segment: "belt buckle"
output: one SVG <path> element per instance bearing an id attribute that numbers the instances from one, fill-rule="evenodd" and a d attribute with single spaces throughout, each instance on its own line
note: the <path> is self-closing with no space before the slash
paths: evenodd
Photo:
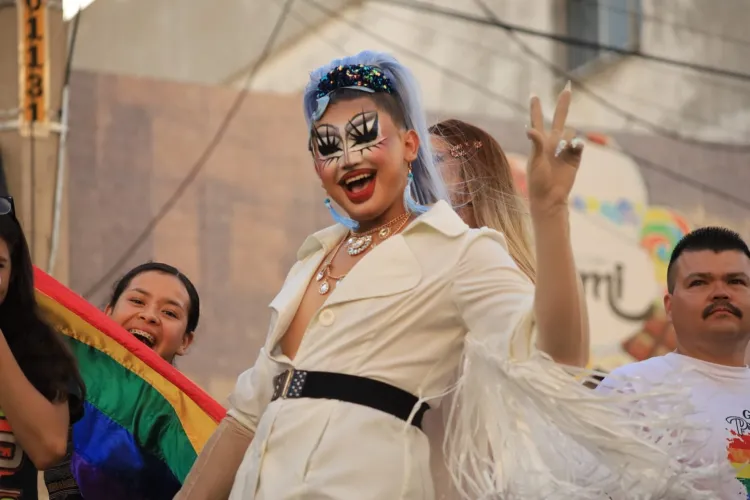
<path id="1" fill-rule="evenodd" d="M 302 389 L 304 386 L 307 375 L 308 372 L 296 370 L 292 368 L 278 375 L 274 380 L 274 393 L 271 400 L 281 399 L 296 398 L 301 397 Z"/>
<path id="2" fill-rule="evenodd" d="M 283 379 L 283 385 L 280 392 L 279 397 L 282 399 L 286 399 L 288 396 L 291 383 L 294 377 L 295 371 L 294 369 L 287 370 Z"/>

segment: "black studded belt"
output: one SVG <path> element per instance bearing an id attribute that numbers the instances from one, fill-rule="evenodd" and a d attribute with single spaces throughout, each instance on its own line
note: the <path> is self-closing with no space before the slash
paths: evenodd
<path id="1" fill-rule="evenodd" d="M 387 413 L 403 420 L 407 421 L 418 401 L 417 397 L 404 390 L 383 382 L 368 378 L 339 373 L 295 370 L 287 370 L 274 378 L 274 390 L 272 401 L 279 399 L 309 398 L 316 399 L 332 399 L 365 406 Z M 410 423 L 421 430 L 423 416 L 430 407 L 423 402 Z"/>

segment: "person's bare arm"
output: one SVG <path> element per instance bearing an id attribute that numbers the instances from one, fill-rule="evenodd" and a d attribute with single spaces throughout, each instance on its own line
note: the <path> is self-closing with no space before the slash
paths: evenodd
<path id="1" fill-rule="evenodd" d="M 551 356 L 560 363 L 575 366 L 585 365 L 588 357 L 588 324 L 582 289 L 575 265 L 571 244 L 567 206 L 555 212 L 539 213 L 533 216 L 537 258 L 537 278 L 534 305 L 534 310 L 538 328 L 537 347 Z"/>
<path id="2" fill-rule="evenodd" d="M 229 497 L 236 473 L 254 436 L 252 432 L 232 417 L 227 416 L 222 421 L 201 452 L 185 481 L 182 488 L 175 497 L 175 500 L 223 500 Z"/>
<path id="3" fill-rule="evenodd" d="M 573 132 L 565 128 L 571 97 L 569 83 L 559 97 L 550 129 L 546 131 L 540 102 L 537 97 L 532 97 L 530 108 L 531 127 L 526 132 L 533 145 L 527 168 L 530 208 L 534 233 L 537 262 L 537 274 L 534 309 L 538 330 L 537 347 L 561 363 L 571 365 L 581 365 L 588 356 L 588 325 L 584 300 L 571 246 L 568 200 L 581 160 L 583 143 L 573 137 Z"/>
<path id="4" fill-rule="evenodd" d="M 69 421 L 69 406 L 67 401 L 52 403 L 32 385 L 24 374 L 12 353 L 4 335 L 0 331 L 0 378 L 3 382 L 0 386 L 0 406 L 11 426 L 15 437 L 23 450 L 39 470 L 44 470 L 59 463 L 66 455 Z"/>

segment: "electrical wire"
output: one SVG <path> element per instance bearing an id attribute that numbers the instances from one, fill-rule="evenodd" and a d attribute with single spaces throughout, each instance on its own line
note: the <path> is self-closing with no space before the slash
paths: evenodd
<path id="1" fill-rule="evenodd" d="M 36 182 L 36 140 L 34 127 L 35 123 L 35 118 L 33 116 L 29 123 L 29 159 L 31 176 L 30 177 L 31 182 L 30 209 L 31 242 L 30 243 L 32 256 L 36 256 L 36 243 L 37 239 L 36 228 Z"/>
<path id="2" fill-rule="evenodd" d="M 534 50 L 513 31 L 507 31 L 507 34 L 522 51 L 546 67 L 552 74 L 569 80 L 576 85 L 576 89 L 587 95 L 598 104 L 631 122 L 640 124 L 654 133 L 663 137 L 688 144 L 708 149 L 719 149 L 726 152 L 732 152 L 743 153 L 750 152 L 750 144 L 734 144 L 710 142 L 684 136 L 667 128 L 642 118 L 619 107 L 589 88 L 582 80 L 556 65 Z M 473 0 L 491 20 L 496 21 L 500 24 L 504 24 L 483 0 Z"/>
<path id="3" fill-rule="evenodd" d="M 248 74 L 245 85 L 207 149 L 159 212 L 145 227 L 139 236 L 108 271 L 89 288 L 84 297 L 88 299 L 99 290 L 145 241 L 159 223 L 169 212 L 203 167 L 220 141 L 232 119 L 249 91 L 250 84 L 257 71 L 267 57 L 294 0 L 286 0 L 283 10 L 261 56 Z M 486 96 L 509 107 L 512 111 L 525 117 L 527 112 L 526 106 L 484 87 L 451 68 L 441 67 L 419 53 L 401 46 L 395 46 L 401 51 L 431 66 L 446 76 L 460 82 Z M 628 152 L 627 154 L 644 167 L 655 171 L 700 190 L 720 196 L 724 200 L 750 210 L 750 202 L 661 165 L 648 159 Z M 561 36 L 509 25 L 505 25 L 456 12 L 458 18 L 470 17 L 464 20 L 476 23 L 493 25 L 509 31 L 541 36 L 560 42 L 615 52 L 623 52 L 618 49 Z M 368 29 L 363 25 L 342 17 L 339 13 L 320 4 L 314 0 L 305 1 L 332 17 L 340 18 L 352 27 L 386 44 L 395 45 L 388 39 Z M 726 73 L 726 71 L 662 58 L 664 63 L 716 74 Z M 439 9 L 426 5 L 437 14 L 452 15 L 449 9 Z M 397 0 L 372 0 L 378 2 L 409 6 L 404 2 Z M 628 54 L 654 60 L 656 56 L 634 53 Z M 733 76 L 727 76 L 750 80 L 750 75 L 740 74 Z M 412 2 L 412 4 L 425 5 L 420 2 Z"/>
<path id="4" fill-rule="evenodd" d="M 143 244 L 159 223 L 172 209 L 205 166 L 215 150 L 221 142 L 229 126 L 240 109 L 249 91 L 250 85 L 258 70 L 268 58 L 275 44 L 277 38 L 295 0 L 286 0 L 270 35 L 260 55 L 248 74 L 243 88 L 237 95 L 226 115 L 207 147 L 180 183 L 175 191 L 151 220 L 145 226 L 137 238 L 127 248 L 119 259 L 82 295 L 88 300 L 116 275 L 118 271 L 128 260 L 135 251 Z"/>
<path id="5" fill-rule="evenodd" d="M 420 53 L 402 46 L 368 28 L 363 24 L 351 19 L 347 18 L 340 13 L 323 5 L 316 0 L 304 0 L 305 2 L 330 16 L 339 20 L 357 31 L 365 34 L 374 39 L 431 67 L 446 76 L 460 82 L 475 91 L 497 102 L 503 103 L 517 114 L 523 116 L 524 121 L 528 121 L 528 110 L 527 105 L 520 103 L 476 82 L 451 68 L 439 65 Z M 694 188 L 703 192 L 712 194 L 734 205 L 750 211 L 750 199 L 737 196 L 667 167 L 647 158 L 628 151 L 624 153 L 636 161 L 642 168 L 654 171 L 671 179 Z M 618 151 L 620 149 L 605 145 L 605 147 Z"/>
<path id="6" fill-rule="evenodd" d="M 750 82 L 750 74 L 679 60 L 619 47 L 589 41 L 569 36 L 544 31 L 500 21 L 495 21 L 456 10 L 440 7 L 418 0 L 369 0 L 376 3 L 395 5 L 422 12 L 427 12 L 481 25 L 492 26 L 506 30 L 555 41 L 559 43 L 615 53 L 635 57 L 702 73 Z"/>
<path id="7" fill-rule="evenodd" d="M 401 52 L 405 52 L 422 61 L 426 61 L 435 67 L 437 66 L 420 54 L 395 43 L 360 24 L 345 18 L 341 13 L 325 7 L 313 0 L 306 0 L 309 4 L 333 18 L 338 19 L 349 26 L 390 47 Z M 632 237 L 614 229 L 599 219 L 589 214 L 582 214 L 593 224 L 625 243 L 630 245 L 639 246 L 639 242 Z M 513 112 L 521 115 L 526 119 L 528 111 L 524 106 L 499 94 L 490 94 L 490 97 L 500 101 L 509 106 Z M 462 74 L 448 69 L 448 68 L 437 68 L 447 71 L 449 76 L 469 86 L 475 82 L 466 78 Z M 339 52 L 345 53 L 346 49 L 336 42 L 325 37 L 321 33 L 315 32 L 317 37 Z M 312 25 L 308 20 L 298 13 L 290 14 L 302 25 L 312 29 Z M 471 87 L 475 90 L 481 91 L 481 89 Z"/>
<path id="8" fill-rule="evenodd" d="M 573 76 L 568 72 L 564 76 L 580 86 L 583 93 L 588 92 L 592 99 L 607 107 L 611 111 L 623 117 L 628 124 L 639 119 L 646 129 L 651 125 L 661 128 L 667 132 L 663 136 L 686 142 L 693 142 L 705 148 L 728 149 L 732 152 L 745 152 L 745 148 L 750 148 L 750 145 L 726 143 L 716 143 L 682 136 L 673 131 L 626 112 L 603 97 L 593 93 L 590 87 L 585 87 L 581 79 Z M 494 50 L 481 42 L 465 38 L 449 32 L 441 31 L 434 27 L 395 15 L 388 8 L 377 12 L 377 16 L 381 19 L 388 19 L 405 25 L 412 29 L 416 27 L 434 34 L 438 34 L 443 38 L 452 42 L 460 43 L 472 49 L 487 52 Z M 684 110 L 676 110 L 659 103 L 610 90 L 609 92 L 625 99 L 633 99 L 646 106 L 666 110 L 678 120 L 708 126 L 716 126 L 715 121 L 708 121 L 705 117 L 696 115 Z M 523 45 L 522 49 L 546 66 L 552 64 L 539 53 L 535 52 L 514 33 L 505 33 L 509 36 L 514 37 L 511 41 L 518 42 Z M 556 72 L 558 76 L 563 75 L 563 70 L 557 66 Z M 712 82 L 713 86 L 719 86 L 718 82 Z M 506 54 L 496 54 L 501 57 Z M 342 51 L 340 46 L 336 49 Z"/>
<path id="9" fill-rule="evenodd" d="M 645 21 L 671 27 L 673 30 L 696 34 L 709 37 L 713 39 L 723 41 L 728 43 L 750 47 L 750 39 L 746 39 L 714 33 L 698 27 L 665 19 L 654 15 L 648 14 L 638 10 L 615 6 L 611 5 L 607 0 L 573 0 L 578 3 L 584 3 L 596 6 L 607 11 L 638 16 Z"/>
<path id="10" fill-rule="evenodd" d="M 61 108 L 58 114 L 58 118 L 60 125 L 59 143 L 56 151 L 55 168 L 55 187 L 52 206 L 52 228 L 49 246 L 48 260 L 46 269 L 48 274 L 53 274 L 59 248 L 61 221 L 64 190 L 67 142 L 68 140 L 70 80 L 74 52 L 82 10 L 80 6 L 71 24 L 71 34 L 66 53 L 66 62 L 60 99 Z"/>

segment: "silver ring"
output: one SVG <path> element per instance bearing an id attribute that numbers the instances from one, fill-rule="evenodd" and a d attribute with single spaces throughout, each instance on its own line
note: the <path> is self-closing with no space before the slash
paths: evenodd
<path id="1" fill-rule="evenodd" d="M 572 139 L 570 143 L 570 147 L 573 149 L 582 149 L 584 146 L 584 140 L 578 137 L 576 137 Z"/>
<path id="2" fill-rule="evenodd" d="M 582 149 L 584 145 L 584 141 L 578 137 L 574 137 L 569 144 L 567 140 L 562 140 L 559 142 L 555 152 L 555 157 L 559 157 L 562 152 L 567 149 L 574 150 L 578 150 Z"/>
<path id="3" fill-rule="evenodd" d="M 558 157 L 562 152 L 568 145 L 567 141 L 565 140 L 560 140 L 557 147 L 555 151 L 555 157 Z"/>

